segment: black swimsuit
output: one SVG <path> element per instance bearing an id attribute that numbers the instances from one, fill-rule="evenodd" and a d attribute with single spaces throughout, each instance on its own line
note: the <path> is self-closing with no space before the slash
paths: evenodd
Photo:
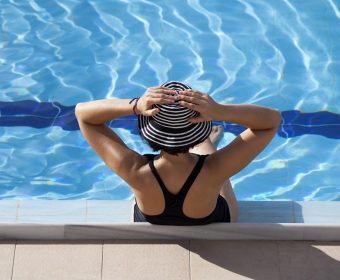
<path id="1" fill-rule="evenodd" d="M 184 226 L 197 225 L 203 225 L 213 223 L 222 222 L 226 223 L 230 222 L 230 214 L 228 205 L 225 199 L 220 194 L 217 198 L 216 206 L 212 213 L 206 217 L 202 218 L 190 218 L 184 215 L 183 210 L 183 204 L 187 193 L 202 168 L 206 155 L 198 155 L 199 159 L 197 163 L 189 176 L 178 194 L 174 195 L 168 191 L 154 166 L 153 161 L 155 154 L 144 154 L 148 158 L 148 162 L 152 172 L 156 178 L 163 192 L 165 200 L 165 210 L 160 215 L 147 215 L 141 212 L 136 202 L 134 209 L 134 222 L 148 222 L 153 224 L 166 225 L 180 225 Z"/>

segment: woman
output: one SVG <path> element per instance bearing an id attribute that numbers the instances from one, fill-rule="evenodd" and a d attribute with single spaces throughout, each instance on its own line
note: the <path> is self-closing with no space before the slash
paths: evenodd
<path id="1" fill-rule="evenodd" d="M 237 222 L 238 206 L 229 179 L 250 163 L 267 145 L 275 134 L 281 119 L 280 111 L 256 105 L 217 104 L 208 94 L 193 90 L 187 85 L 177 82 L 169 82 L 157 87 L 149 88 L 143 96 L 134 100 L 118 99 L 100 100 L 77 104 L 75 111 L 81 131 L 88 142 L 96 152 L 113 171 L 129 184 L 135 196 L 134 222 L 149 222 L 153 224 L 172 225 L 200 225 L 218 222 Z M 115 118 L 133 113 L 137 114 L 140 133 L 153 149 L 162 151 L 155 155 L 149 154 L 141 155 L 127 147 L 124 142 L 104 123 Z M 248 127 L 237 138 L 228 145 L 217 151 L 215 145 L 218 137 L 222 132 L 222 127 L 212 127 L 212 119 L 236 123 Z"/>

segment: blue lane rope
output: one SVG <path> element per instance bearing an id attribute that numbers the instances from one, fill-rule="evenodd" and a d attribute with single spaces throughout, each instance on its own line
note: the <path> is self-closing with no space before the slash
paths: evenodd
<path id="1" fill-rule="evenodd" d="M 19 126 L 24 126 L 36 128 L 46 128 L 52 126 L 58 126 L 67 131 L 74 131 L 79 130 L 78 123 L 74 113 L 75 106 L 65 106 L 57 102 L 39 102 L 31 100 L 22 100 L 24 101 L 4 102 L 0 102 L 0 126 L 8 127 Z M 310 113 L 306 113 L 295 110 L 282 111 L 282 121 L 277 133 L 280 137 L 289 138 L 307 134 L 319 135 L 334 139 L 340 139 L 340 115 L 332 112 L 324 111 Z M 119 118 L 112 121 L 108 124 L 112 128 L 123 128 L 128 130 L 132 133 L 138 135 L 137 120 L 136 116 L 131 115 Z M 229 123 L 214 121 L 213 124 L 224 124 L 224 132 L 229 132 L 237 135 L 242 132 L 245 128 L 239 125 Z"/>

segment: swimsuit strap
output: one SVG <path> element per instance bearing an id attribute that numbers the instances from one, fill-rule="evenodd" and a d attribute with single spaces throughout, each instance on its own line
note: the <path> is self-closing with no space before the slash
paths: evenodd
<path id="1" fill-rule="evenodd" d="M 198 154 L 199 158 L 195 166 L 187 179 L 183 185 L 180 191 L 177 195 L 179 197 L 184 201 L 185 197 L 191 186 L 194 182 L 196 178 L 200 172 L 206 157 L 209 155 L 199 155 Z"/>
<path id="2" fill-rule="evenodd" d="M 170 195 L 174 195 L 170 193 L 165 186 L 165 185 L 156 169 L 153 162 L 156 155 L 154 154 L 151 154 L 147 155 L 147 156 L 149 160 L 148 163 L 152 172 L 157 180 L 163 192 L 166 201 L 166 197 Z"/>
<path id="3" fill-rule="evenodd" d="M 154 165 L 154 157 L 157 155 L 148 154 L 144 156 L 148 157 L 149 161 L 148 163 L 150 167 L 162 190 L 165 197 L 166 202 L 167 198 L 172 199 L 176 197 L 178 199 L 182 198 L 184 199 L 192 184 L 196 178 L 200 171 L 203 165 L 205 159 L 207 155 L 198 155 L 199 157 L 198 161 L 180 190 L 178 194 L 173 194 L 169 192 L 159 174 L 156 169 Z"/>

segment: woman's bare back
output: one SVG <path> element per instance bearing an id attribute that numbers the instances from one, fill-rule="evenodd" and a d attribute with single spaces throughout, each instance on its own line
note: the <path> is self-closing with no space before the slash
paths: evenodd
<path id="1" fill-rule="evenodd" d="M 209 185 L 209 178 L 211 174 L 204 165 L 190 188 L 185 198 L 183 205 L 183 209 L 184 215 L 190 218 L 203 218 L 209 215 L 214 210 L 219 192 L 213 191 L 215 188 Z M 164 211 L 165 205 L 165 199 L 161 188 L 157 180 L 151 170 L 147 163 L 143 168 L 143 193 L 136 193 L 136 199 L 139 207 L 144 214 L 151 215 L 159 215 Z M 191 157 L 188 162 L 179 162 L 175 165 L 171 163 L 162 161 L 161 159 L 156 157 L 154 161 L 154 165 L 157 171 L 164 183 L 168 191 L 173 194 L 178 194 L 196 164 L 198 160 L 198 156 L 190 153 Z"/>
<path id="2" fill-rule="evenodd" d="M 211 186 L 211 176 L 214 176 L 214 172 L 208 169 L 206 165 L 203 165 L 202 169 L 193 183 L 185 198 L 182 210 L 187 217 L 194 218 L 202 218 L 208 216 L 214 209 L 216 205 L 216 201 L 219 194 L 227 201 L 229 208 L 231 218 L 231 222 L 236 222 L 238 215 L 238 206 L 236 198 L 229 180 L 219 186 Z M 191 160 L 183 164 L 178 163 L 174 164 L 165 163 L 160 160 L 155 159 L 155 167 L 169 192 L 173 194 L 178 194 L 185 181 L 193 169 L 198 159 L 197 155 L 203 155 L 215 153 L 217 144 L 223 136 L 223 126 L 213 126 L 210 136 L 202 143 L 189 150 L 192 155 Z M 165 201 L 163 193 L 160 186 L 148 165 L 146 159 L 146 163 L 142 169 L 143 175 L 147 183 L 143 189 L 143 193 L 139 192 L 134 193 L 139 207 L 144 214 L 155 215 L 161 214 L 165 206 Z"/>

